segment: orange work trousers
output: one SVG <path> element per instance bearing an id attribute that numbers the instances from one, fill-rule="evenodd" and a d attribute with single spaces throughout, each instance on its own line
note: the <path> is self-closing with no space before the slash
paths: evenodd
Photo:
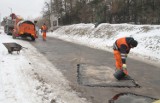
<path id="1" fill-rule="evenodd" d="M 122 69 L 122 64 L 121 55 L 119 51 L 118 50 L 114 50 L 114 55 L 115 61 L 116 69 Z"/>
<path id="2" fill-rule="evenodd" d="M 120 52 L 118 50 L 114 50 L 114 56 L 116 63 L 115 61 L 116 69 L 122 69 L 122 65 L 124 65 L 122 63 L 121 56 Z M 127 75 L 128 75 L 128 72 L 126 68 L 125 70 L 122 71 Z"/>
<path id="3" fill-rule="evenodd" d="M 43 40 L 46 40 L 46 32 L 43 32 Z"/>

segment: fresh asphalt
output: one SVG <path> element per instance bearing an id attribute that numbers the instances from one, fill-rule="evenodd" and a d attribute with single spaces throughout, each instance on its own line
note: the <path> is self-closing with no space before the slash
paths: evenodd
<path id="1" fill-rule="evenodd" d="M 80 85 L 77 81 L 77 64 L 86 63 L 84 64 L 96 65 L 100 65 L 107 66 L 111 68 L 115 69 L 114 65 L 114 61 L 113 54 L 109 52 L 91 48 L 84 46 L 64 41 L 59 39 L 53 38 L 49 38 L 48 37 L 46 41 L 44 41 L 40 38 L 35 41 L 36 42 L 31 42 L 32 45 L 37 48 L 37 50 L 41 53 L 54 65 L 55 65 L 57 69 L 61 71 L 66 78 L 70 83 L 70 87 L 71 86 L 73 90 L 80 93 L 80 97 L 82 97 L 86 98 L 93 103 L 108 103 L 108 102 L 111 98 L 117 94 L 127 92 L 145 96 L 147 96 L 155 98 L 160 98 L 160 67 L 154 66 L 150 64 L 144 63 L 145 62 L 134 60 L 136 59 L 127 58 L 127 63 L 128 69 L 130 76 L 142 87 L 138 88 L 134 87 L 128 88 L 129 87 L 124 88 L 108 87 L 91 87 Z M 54 79 L 54 74 L 53 77 Z"/>

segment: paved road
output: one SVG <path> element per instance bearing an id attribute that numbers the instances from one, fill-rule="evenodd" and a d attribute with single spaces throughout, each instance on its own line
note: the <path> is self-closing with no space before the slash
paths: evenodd
<path id="1" fill-rule="evenodd" d="M 47 41 L 42 41 L 41 38 L 37 40 L 35 41 L 37 42 L 31 42 L 32 45 L 36 47 L 39 51 L 47 57 L 49 61 L 51 61 L 63 74 L 70 82 L 70 85 L 73 89 L 81 94 L 81 97 L 85 97 L 93 103 L 108 103 L 108 100 L 111 99 L 114 95 L 125 92 L 128 92 L 151 97 L 158 98 L 160 97 L 160 68 L 157 67 L 143 62 L 138 61 L 128 58 L 127 59 L 128 68 L 130 76 L 134 78 L 136 81 L 141 87 L 142 88 L 126 88 L 106 87 L 90 87 L 81 85 L 77 83 L 77 64 L 82 63 L 90 64 L 107 66 L 111 68 L 114 68 L 114 61 L 113 54 L 109 52 L 104 51 L 91 48 L 85 46 L 79 45 L 53 38 L 47 38 Z"/>

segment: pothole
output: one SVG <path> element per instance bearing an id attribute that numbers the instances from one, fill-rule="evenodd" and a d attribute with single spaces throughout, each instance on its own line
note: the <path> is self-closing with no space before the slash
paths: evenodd
<path id="1" fill-rule="evenodd" d="M 109 99 L 109 103 L 151 103 L 157 100 L 158 99 L 146 96 L 136 94 L 132 93 L 118 93 L 120 94 L 116 94 L 110 101 Z"/>
<path id="2" fill-rule="evenodd" d="M 96 87 L 129 87 L 127 88 L 134 87 L 140 87 L 135 81 L 135 80 L 126 77 L 125 79 L 121 80 L 116 80 L 114 76 L 113 77 L 114 71 L 115 70 L 111 68 L 106 66 L 100 66 L 84 64 L 78 64 L 77 67 L 77 79 L 78 83 L 85 86 Z"/>

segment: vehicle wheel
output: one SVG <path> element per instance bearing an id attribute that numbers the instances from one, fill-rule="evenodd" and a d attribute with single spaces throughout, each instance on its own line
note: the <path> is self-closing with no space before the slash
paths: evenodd
<path id="1" fill-rule="evenodd" d="M 8 33 L 7 35 L 12 35 L 12 33 Z"/>
<path id="2" fill-rule="evenodd" d="M 32 35 L 31 37 L 32 41 L 35 41 L 35 39 Z"/>

